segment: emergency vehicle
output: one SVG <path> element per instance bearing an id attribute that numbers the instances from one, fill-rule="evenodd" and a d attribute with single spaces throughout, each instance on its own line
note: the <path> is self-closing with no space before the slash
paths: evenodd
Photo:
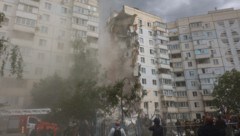
<path id="1" fill-rule="evenodd" d="M 10 109 L 0 110 L 0 132 L 1 130 L 3 134 L 4 133 L 12 131 L 24 134 L 26 134 L 26 136 L 29 136 L 32 130 L 36 129 L 36 133 L 40 133 L 42 131 L 47 131 L 51 130 L 54 134 L 54 136 L 56 136 L 56 133 L 58 128 L 57 124 L 52 123 L 44 121 L 43 121 L 36 116 L 41 115 L 47 114 L 52 111 L 48 108 L 43 108 L 45 109 Z M 1 127 L 2 125 L 2 129 Z"/>

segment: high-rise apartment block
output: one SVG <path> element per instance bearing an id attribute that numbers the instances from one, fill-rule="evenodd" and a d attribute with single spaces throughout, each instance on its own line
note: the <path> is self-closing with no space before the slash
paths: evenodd
<path id="1" fill-rule="evenodd" d="M 0 12 L 3 12 L 7 18 L 2 25 L 3 26 L 0 30 L 0 38 L 5 38 L 12 44 L 20 46 L 24 62 L 23 82 L 20 86 L 16 86 L 16 91 L 7 91 L 3 89 L 5 92 L 23 92 L 21 90 L 28 90 L 24 88 L 30 88 L 27 81 L 34 80 L 38 80 L 56 73 L 63 77 L 68 74 L 70 58 L 69 54 L 72 53 L 71 43 L 76 39 L 83 39 L 91 43 L 91 47 L 97 48 L 98 33 L 99 29 L 98 26 L 99 22 L 98 1 L 96 0 L 0 0 Z M 14 83 L 7 81 L 2 81 L 1 87 L 10 88 L 14 88 Z M 14 99 L 13 101 L 17 104 L 22 102 L 17 102 L 22 98 L 17 98 L 19 94 L 17 93 L 16 98 L 11 96 L 9 99 Z M 8 98 L 8 96 L 4 97 Z"/>
<path id="2" fill-rule="evenodd" d="M 166 113 L 173 108 L 168 105 L 174 104 L 168 101 L 167 101 L 166 97 L 161 96 L 162 93 L 168 93 L 173 91 L 173 85 L 172 87 L 173 79 L 171 74 L 171 70 L 169 56 L 169 52 L 167 46 L 167 42 L 168 42 L 166 25 L 163 20 L 159 17 L 139 10 L 140 9 L 133 8 L 126 6 L 123 7 L 123 12 L 130 15 L 136 15 L 134 23 L 137 27 L 138 31 L 139 43 L 139 49 L 138 62 L 141 66 L 140 70 L 141 76 L 140 81 L 143 87 L 143 94 L 145 95 L 142 101 L 142 108 L 144 113 L 150 118 L 154 116 L 163 115 L 161 114 Z"/>
<path id="3" fill-rule="evenodd" d="M 175 92 L 170 95 L 176 98 L 173 102 L 177 108 L 177 111 L 171 113 L 171 118 L 182 118 L 191 119 L 198 118 L 207 113 L 211 113 L 216 110 L 213 106 L 211 94 L 219 76 L 220 76 L 225 72 L 234 68 L 240 70 L 240 20 L 240 10 L 228 9 L 221 10 L 209 11 L 208 14 L 189 17 L 181 18 L 167 24 L 169 35 L 169 40 L 168 47 L 170 51 L 170 56 L 171 64 L 175 81 L 174 86 Z"/>

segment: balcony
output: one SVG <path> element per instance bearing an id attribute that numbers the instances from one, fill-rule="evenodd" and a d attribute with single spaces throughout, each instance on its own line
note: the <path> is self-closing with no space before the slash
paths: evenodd
<path id="1" fill-rule="evenodd" d="M 188 107 L 179 107 L 178 110 L 181 114 L 182 113 L 190 112 L 190 111 Z"/>
<path id="2" fill-rule="evenodd" d="M 16 12 L 16 16 L 19 17 L 25 18 L 29 19 L 34 20 L 36 21 L 38 17 L 36 14 L 30 13 L 25 12 L 17 10 Z"/>
<path id="3" fill-rule="evenodd" d="M 155 35 L 155 38 L 167 41 L 169 40 L 167 36 L 169 35 L 166 34 L 162 34 L 164 35 Z"/>
<path id="4" fill-rule="evenodd" d="M 169 59 L 169 58 L 168 54 L 165 54 L 159 53 L 159 57 L 162 58 Z"/>
<path id="5" fill-rule="evenodd" d="M 164 112 L 177 113 L 178 111 L 179 110 L 175 107 L 164 107 L 163 110 Z"/>
<path id="6" fill-rule="evenodd" d="M 173 88 L 173 86 L 169 84 L 163 84 L 159 86 L 161 87 L 159 88 L 163 89 L 167 89 L 172 90 Z"/>
<path id="7" fill-rule="evenodd" d="M 39 7 L 40 2 L 39 4 L 40 0 L 21 0 L 18 2 L 22 3 L 33 6 L 38 7 Z"/>
<path id="8" fill-rule="evenodd" d="M 212 55 L 208 53 L 209 54 L 195 54 L 196 59 L 199 59 L 210 58 L 214 56 Z"/>
<path id="9" fill-rule="evenodd" d="M 205 112 L 216 112 L 218 110 L 213 106 L 207 106 L 209 107 L 205 107 Z"/>
<path id="10" fill-rule="evenodd" d="M 170 74 L 166 74 L 163 73 L 159 74 L 159 78 L 170 79 L 172 79 L 172 76 Z"/>
<path id="11" fill-rule="evenodd" d="M 185 81 L 185 77 L 183 76 L 179 77 L 174 77 L 174 81 Z"/>
<path id="12" fill-rule="evenodd" d="M 88 31 L 87 34 L 87 36 L 98 38 L 99 36 L 100 35 L 96 32 Z"/>
<path id="13" fill-rule="evenodd" d="M 87 26 L 78 25 L 76 24 L 72 24 L 72 28 L 79 30 L 88 31 L 87 28 Z"/>
<path id="14" fill-rule="evenodd" d="M 210 101 L 214 99 L 213 96 L 209 95 L 203 95 L 202 97 L 204 101 Z"/>
<path id="15" fill-rule="evenodd" d="M 81 14 L 73 12 L 73 17 L 77 17 L 83 19 L 88 20 L 88 16 L 86 15 Z"/>
<path id="16" fill-rule="evenodd" d="M 158 63 L 158 67 L 167 69 L 171 69 L 170 64 L 164 64 Z"/>
<path id="17" fill-rule="evenodd" d="M 164 101 L 176 101 L 177 100 L 175 96 L 168 96 L 162 95 L 161 100 Z"/>
<path id="18" fill-rule="evenodd" d="M 174 88 L 176 88 L 176 90 L 181 91 L 185 91 L 186 90 L 186 86 L 179 86 Z"/>
<path id="19" fill-rule="evenodd" d="M 24 32 L 29 33 L 35 34 L 35 27 L 30 27 L 22 25 L 16 24 L 13 25 L 13 30 Z"/>

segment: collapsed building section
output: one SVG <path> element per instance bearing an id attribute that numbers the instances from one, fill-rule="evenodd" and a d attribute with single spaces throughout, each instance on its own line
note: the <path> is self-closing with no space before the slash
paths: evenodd
<path id="1" fill-rule="evenodd" d="M 132 102 L 128 103 L 125 100 L 124 106 L 129 110 L 133 112 L 134 111 L 138 111 L 140 106 L 140 95 L 141 85 L 139 81 L 140 73 L 139 71 L 140 65 L 137 61 L 138 56 L 139 52 L 139 46 L 137 30 L 137 26 L 138 25 L 134 24 L 136 17 L 136 15 L 131 15 L 127 14 L 123 11 L 122 11 L 110 20 L 108 24 L 109 33 L 111 34 L 110 39 L 112 51 L 115 51 L 117 58 L 116 56 L 117 59 L 110 64 L 110 68 L 107 72 L 107 78 L 112 81 L 123 80 L 124 84 L 123 91 L 123 95 L 129 97 L 125 99 L 133 99 L 130 97 L 134 97 L 139 99 L 134 99 Z"/>

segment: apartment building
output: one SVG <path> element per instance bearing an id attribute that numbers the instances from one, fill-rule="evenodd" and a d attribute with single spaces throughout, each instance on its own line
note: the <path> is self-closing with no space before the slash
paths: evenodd
<path id="1" fill-rule="evenodd" d="M 0 12 L 3 12 L 6 16 L 6 20 L 3 24 L 0 30 L 0 37 L 8 40 L 10 44 L 18 45 L 20 48 L 24 62 L 24 66 L 23 79 L 20 84 L 16 83 L 16 85 L 11 82 L 14 79 L 2 79 L 1 92 L 3 94 L 0 98 L 3 101 L 7 101 L 18 106 L 24 105 L 24 99 L 25 95 L 30 95 L 29 91 L 32 86 L 32 82 L 36 81 L 56 73 L 63 77 L 67 75 L 69 69 L 70 55 L 73 50 L 70 44 L 76 39 L 82 39 L 90 43 L 90 46 L 97 49 L 98 31 L 98 22 L 99 18 L 98 7 L 98 0 L 0 0 Z M 21 81 L 13 81 L 17 83 Z"/>
<path id="2" fill-rule="evenodd" d="M 174 78 L 174 87 L 176 92 L 171 94 L 171 96 L 175 97 L 176 101 L 174 105 L 178 109 L 176 113 L 171 114 L 170 118 L 175 118 L 192 119 L 199 118 L 207 113 L 211 114 L 212 112 L 217 111 L 213 107 L 211 94 L 218 78 L 220 76 L 225 72 L 234 68 L 240 70 L 239 64 L 240 60 L 240 42 L 239 44 L 240 36 L 240 10 L 235 10 L 231 8 L 221 10 L 209 11 L 208 14 L 182 18 L 178 19 L 173 22 L 167 23 L 167 26 L 169 37 L 168 49 L 170 50 L 170 57 Z"/>
<path id="3" fill-rule="evenodd" d="M 138 9 L 127 6 L 123 6 L 123 12 L 130 15 L 136 15 L 134 22 L 137 30 L 139 45 L 139 49 L 138 62 L 140 65 L 140 71 L 141 75 L 140 77 L 140 81 L 143 87 L 143 94 L 145 95 L 142 101 L 141 107 L 145 115 L 151 118 L 155 116 L 164 115 L 162 114 L 172 111 L 176 110 L 168 105 L 173 104 L 161 95 L 165 93 L 173 92 L 173 88 L 172 85 L 173 79 L 171 75 L 171 70 L 169 56 L 169 52 L 167 46 L 168 39 L 167 36 L 166 25 L 163 20 L 163 19 L 159 17 L 145 12 Z"/>

